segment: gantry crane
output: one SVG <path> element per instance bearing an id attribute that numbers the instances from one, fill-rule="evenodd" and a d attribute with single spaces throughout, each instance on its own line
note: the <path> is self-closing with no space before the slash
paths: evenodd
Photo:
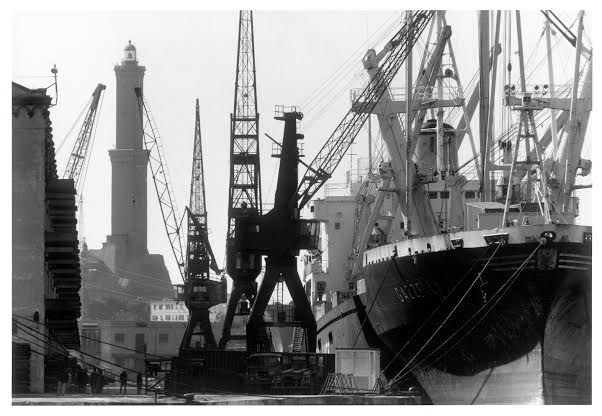
<path id="1" fill-rule="evenodd" d="M 383 63 L 372 81 L 360 95 L 361 106 L 365 107 L 363 111 L 350 110 L 332 134 L 308 168 L 300 183 L 298 181 L 299 148 L 297 142 L 304 136 L 297 133 L 297 123 L 304 117 L 297 108 L 277 107 L 275 118 L 285 122 L 277 186 L 273 209 L 264 215 L 245 216 L 235 219 L 234 247 L 236 252 L 266 256 L 266 269 L 247 324 L 247 351 L 254 352 L 260 345 L 258 336 L 264 332 L 267 325 L 276 325 L 264 321 L 264 313 L 275 286 L 280 281 L 285 281 L 294 304 L 294 312 L 288 322 L 278 322 L 283 326 L 304 327 L 307 347 L 311 353 L 316 351 L 316 322 L 298 275 L 296 258 L 301 250 L 317 249 L 318 231 L 318 221 L 300 219 L 299 212 L 329 178 L 338 165 L 372 110 L 390 83 L 433 15 L 433 11 L 411 12 L 411 18 L 406 20 L 404 25 L 387 45 L 383 57 Z"/>
<path id="2" fill-rule="evenodd" d="M 233 110 L 230 122 L 230 173 L 228 215 L 228 228 L 226 240 L 226 272 L 232 278 L 233 283 L 219 347 L 223 350 L 229 341 L 245 337 L 231 335 L 230 331 L 235 314 L 248 314 L 248 307 L 253 304 L 257 290 L 256 279 L 262 270 L 261 256 L 235 249 L 235 225 L 238 218 L 261 215 L 262 209 L 259 140 L 259 116 L 257 106 L 253 21 L 253 12 L 244 10 L 239 13 L 238 47 Z M 247 302 L 241 302 L 245 307 L 239 308 L 239 302 L 244 296 Z"/>
<path id="3" fill-rule="evenodd" d="M 185 280 L 183 285 L 176 285 L 176 301 L 184 301 L 189 311 L 189 320 L 180 347 L 180 356 L 199 349 L 215 349 L 217 346 L 209 318 L 209 308 L 218 304 L 226 302 L 226 280 L 224 276 L 219 280 L 210 279 L 210 269 L 218 275 L 222 273 L 216 262 L 208 237 L 207 213 L 205 199 L 205 190 L 199 107 L 199 100 L 196 99 L 196 116 L 190 194 L 190 205 L 186 210 L 188 218 L 187 229 Z"/>

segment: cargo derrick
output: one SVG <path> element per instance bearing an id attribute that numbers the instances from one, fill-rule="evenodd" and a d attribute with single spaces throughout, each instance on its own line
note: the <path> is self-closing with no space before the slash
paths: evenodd
<path id="1" fill-rule="evenodd" d="M 218 275 L 222 273 L 217 264 L 208 239 L 207 213 L 205 199 L 204 175 L 200 126 L 199 103 L 197 98 L 191 183 L 190 192 L 190 205 L 186 208 L 187 216 L 187 236 L 185 274 L 185 280 L 183 285 L 174 285 L 176 301 L 184 301 L 189 311 L 189 317 L 186 329 L 179 350 L 180 356 L 203 349 L 216 349 L 217 346 L 209 318 L 209 309 L 214 306 L 226 302 L 226 279 L 214 280 L 210 278 L 210 268 Z"/>
<path id="2" fill-rule="evenodd" d="M 435 13 L 432 9 L 424 11 L 412 11 L 410 20 L 406 19 L 403 26 L 386 45 L 380 53 L 383 57 L 379 68 L 371 81 L 356 98 L 355 102 L 315 157 L 302 178 L 297 190 L 293 203 L 299 203 L 298 211 L 305 206 L 332 175 L 363 126 L 383 95 Z"/>
<path id="3" fill-rule="evenodd" d="M 372 59 L 364 58 L 365 68 L 372 68 L 372 64 L 376 61 L 376 65 L 371 72 L 371 82 L 362 90 L 358 93 L 350 109 L 339 124 L 310 164 L 299 185 L 292 204 L 299 204 L 297 208 L 300 211 L 315 195 L 318 191 L 331 176 L 355 139 L 360 130 L 376 107 L 381 99 L 385 98 L 390 84 L 435 13 L 434 11 L 416 11 L 411 13 L 411 19 L 406 19 L 403 26 L 389 41 L 378 55 L 372 49 L 368 54 Z M 382 188 L 389 188 L 393 178 L 388 178 Z M 356 257 L 361 260 L 361 255 Z M 385 196 L 383 192 L 381 198 Z"/>
<path id="4" fill-rule="evenodd" d="M 261 256 L 234 249 L 236 221 L 241 217 L 262 215 L 259 142 L 258 132 L 259 116 L 257 110 L 257 100 L 255 70 L 253 19 L 252 11 L 243 11 L 239 15 L 239 26 L 237 64 L 235 79 L 234 104 L 231 116 L 230 153 L 230 173 L 228 215 L 228 228 L 226 240 L 226 271 L 233 283 L 219 346 L 223 350 L 230 340 L 240 339 L 244 340 L 245 336 L 233 336 L 230 332 L 234 315 L 248 315 L 248 307 L 253 304 L 257 290 L 257 284 L 255 280 L 261 272 Z"/>

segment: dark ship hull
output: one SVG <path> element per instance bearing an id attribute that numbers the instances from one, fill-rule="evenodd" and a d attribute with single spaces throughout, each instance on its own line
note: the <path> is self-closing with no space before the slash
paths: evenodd
<path id="1" fill-rule="evenodd" d="M 591 404 L 591 227 L 568 225 L 541 225 L 504 228 L 493 231 L 464 232 L 409 240 L 376 248 L 365 253 L 363 280 L 359 282 L 360 294 L 334 308 L 318 322 L 319 349 L 331 351 L 335 348 L 381 348 L 383 368 L 391 363 L 384 373 L 389 380 L 398 375 L 398 386 L 419 385 L 433 402 L 442 404 L 505 403 Z M 398 257 L 392 258 L 396 247 Z"/>

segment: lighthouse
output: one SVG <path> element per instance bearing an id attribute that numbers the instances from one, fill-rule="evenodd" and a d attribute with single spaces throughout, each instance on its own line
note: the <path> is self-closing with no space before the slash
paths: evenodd
<path id="1" fill-rule="evenodd" d="M 145 67 L 139 65 L 135 47 L 130 41 L 124 49 L 121 64 L 115 66 L 116 84 L 116 139 L 115 148 L 109 151 L 112 169 L 111 222 L 111 235 L 116 236 L 124 236 L 128 247 L 128 255 L 135 256 L 148 253 L 147 246 L 147 169 L 149 153 L 143 146 L 143 126 L 134 89 L 143 87 L 143 82 Z"/>
<path id="2" fill-rule="evenodd" d="M 116 81 L 116 130 L 114 148 L 109 150 L 111 166 L 111 232 L 100 250 L 89 250 L 90 254 L 102 261 L 113 272 L 121 291 L 133 298 L 146 299 L 160 299 L 171 295 L 171 283 L 162 254 L 149 254 L 147 243 L 147 228 L 148 224 L 147 211 L 147 175 L 149 160 L 149 151 L 145 149 L 143 123 L 135 91 L 136 88 L 143 89 L 145 67 L 139 64 L 136 46 L 129 41 L 122 52 L 121 62 L 114 66 Z M 148 278 L 153 279 L 152 286 L 148 282 Z"/>

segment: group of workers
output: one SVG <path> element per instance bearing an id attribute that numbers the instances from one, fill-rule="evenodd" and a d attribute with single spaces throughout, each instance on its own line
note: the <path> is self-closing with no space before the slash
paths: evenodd
<path id="1" fill-rule="evenodd" d="M 57 395 L 64 396 L 66 392 L 75 392 L 81 394 L 89 393 L 93 395 L 102 394 L 105 386 L 115 380 L 104 374 L 102 369 L 96 368 L 89 374 L 87 369 L 77 365 L 73 367 L 64 366 L 58 376 Z M 127 394 L 128 373 L 124 370 L 119 376 L 120 386 L 119 394 Z M 142 374 L 138 371 L 136 379 L 137 395 L 142 394 Z M 72 384 L 76 387 L 71 389 Z"/>

